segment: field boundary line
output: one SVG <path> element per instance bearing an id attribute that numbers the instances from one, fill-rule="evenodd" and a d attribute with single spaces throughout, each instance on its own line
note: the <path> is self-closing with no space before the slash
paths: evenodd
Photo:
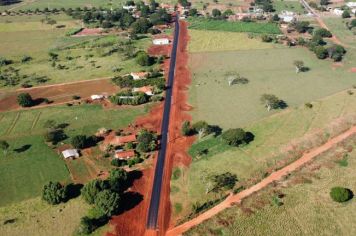
<path id="1" fill-rule="evenodd" d="M 41 110 L 35 118 L 33 122 L 31 127 L 31 131 L 32 131 L 38 122 L 39 119 L 42 113 L 42 112 Z"/>
<path id="2" fill-rule="evenodd" d="M 5 135 L 7 135 L 11 133 L 11 132 L 14 128 L 16 124 L 19 119 L 21 112 L 18 112 L 16 116 L 10 126 L 5 133 Z"/>
<path id="3" fill-rule="evenodd" d="M 351 128 L 340 134 L 328 140 L 327 142 L 320 146 L 312 149 L 304 153 L 300 158 L 279 170 L 272 173 L 267 177 L 263 179 L 258 183 L 245 190 L 236 194 L 231 194 L 222 202 L 210 209 L 204 212 L 193 219 L 171 229 L 167 231 L 167 236 L 171 236 L 180 235 L 183 233 L 209 219 L 216 215 L 222 211 L 233 206 L 233 205 L 241 203 L 242 200 L 259 191 L 263 189 L 271 184 L 281 180 L 282 178 L 295 171 L 300 169 L 308 163 L 312 161 L 317 157 L 329 150 L 348 138 L 353 136 L 356 132 L 356 126 L 352 126 Z"/>

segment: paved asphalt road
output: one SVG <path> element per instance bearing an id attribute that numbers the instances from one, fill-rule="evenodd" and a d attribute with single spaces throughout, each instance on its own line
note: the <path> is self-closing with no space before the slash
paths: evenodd
<path id="1" fill-rule="evenodd" d="M 170 60 L 170 64 L 168 78 L 166 94 L 165 100 L 161 131 L 161 148 L 159 151 L 156 165 L 153 185 L 146 227 L 148 229 L 156 229 L 160 202 L 161 191 L 166 153 L 168 134 L 170 115 L 172 96 L 173 83 L 174 79 L 175 72 L 176 58 L 177 48 L 179 33 L 179 15 L 176 16 L 175 25 L 174 38 L 172 48 Z"/>

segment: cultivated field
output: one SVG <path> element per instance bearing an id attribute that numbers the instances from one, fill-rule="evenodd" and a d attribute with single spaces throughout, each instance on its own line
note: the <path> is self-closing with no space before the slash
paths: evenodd
<path id="1" fill-rule="evenodd" d="M 311 164 L 296 173 L 294 173 L 276 187 L 271 187 L 247 199 L 243 202 L 242 207 L 234 207 L 223 212 L 211 219 L 186 233 L 186 235 L 244 235 L 248 232 L 255 235 L 354 235 L 356 231 L 354 218 L 356 217 L 356 212 L 355 199 L 345 203 L 336 203 L 330 197 L 329 192 L 332 187 L 339 186 L 350 188 L 354 193 L 356 189 L 355 179 L 356 155 L 355 151 L 349 153 L 355 146 L 355 140 L 351 140 L 342 147 L 338 147 L 319 157 Z M 280 194 L 284 196 L 281 198 L 282 206 L 276 206 L 271 200 Z"/>
<path id="2" fill-rule="evenodd" d="M 214 20 L 202 18 L 190 18 L 189 20 L 190 24 L 189 29 L 208 30 L 224 31 L 233 32 L 243 32 L 258 33 L 277 34 L 281 34 L 277 24 L 271 23 L 267 23 L 245 22 L 231 22 L 223 20 Z"/>
<path id="3" fill-rule="evenodd" d="M 225 32 L 217 31 L 192 30 L 191 30 L 190 31 L 190 40 L 188 48 L 190 52 L 194 53 L 197 52 L 203 52 L 226 51 L 242 50 L 259 49 L 266 49 L 275 47 L 276 45 L 261 42 L 260 38 L 249 38 L 246 33 Z"/>
<path id="4" fill-rule="evenodd" d="M 144 114 L 145 107 L 141 107 L 110 110 L 104 110 L 100 105 L 81 105 L 72 107 L 62 106 L 50 107 L 42 109 L 30 110 L 14 112 L 5 112 L 0 114 L 0 139 L 5 140 L 10 144 L 10 148 L 5 158 L 3 152 L 0 153 L 0 173 L 2 177 L 0 180 L 0 187 L 2 190 L 0 205 L 16 202 L 26 199 L 32 198 L 39 195 L 44 184 L 51 180 L 52 181 L 71 182 L 69 172 L 61 156 L 57 154 L 55 150 L 50 148 L 44 141 L 43 136 L 45 132 L 44 123 L 48 120 L 54 120 L 58 124 L 68 124 L 64 131 L 68 138 L 62 143 L 69 143 L 71 137 L 79 134 L 92 135 L 101 127 L 116 129 L 125 127 L 132 122 L 138 116 Z M 87 173 L 91 174 L 92 165 L 87 166 L 86 163 L 81 161 L 77 162 L 71 164 L 69 169 L 73 171 L 72 175 L 78 177 L 77 181 L 86 180 L 82 176 Z M 98 168 L 103 168 L 106 164 L 102 162 L 98 161 Z M 88 154 L 90 159 L 94 159 L 95 153 Z"/>
<path id="5" fill-rule="evenodd" d="M 56 25 L 52 26 L 40 21 L 45 19 L 45 16 L 9 16 L 0 18 L 0 56 L 7 59 L 13 60 L 14 64 L 2 67 L 5 69 L 11 67 L 15 68 L 18 72 L 20 76 L 28 76 L 15 83 L 16 88 L 25 83 L 34 86 L 45 83 L 61 83 L 71 81 L 85 80 L 105 77 L 128 73 L 134 71 L 139 71 L 147 68 L 139 66 L 134 59 L 125 58 L 124 49 L 127 45 L 128 39 L 122 36 L 111 35 L 107 36 L 70 37 L 65 34 L 72 29 L 80 28 L 81 24 L 67 16 L 62 15 L 49 15 L 50 18 L 57 21 Z M 135 50 L 146 50 L 149 44 L 151 43 L 149 38 L 144 38 L 131 43 Z M 58 59 L 53 63 L 48 52 L 58 53 Z M 21 62 L 22 58 L 26 55 L 33 59 L 25 63 Z M 0 85 L 4 86 L 5 81 L 0 81 Z M 64 26 L 64 28 L 57 28 L 58 25 Z M 124 50 L 120 50 L 114 47 L 120 47 Z M 9 84 L 6 88 L 13 88 Z"/>
<path id="6" fill-rule="evenodd" d="M 355 84 L 355 74 L 350 72 L 354 58 L 352 53 L 346 57 L 342 67 L 334 67 L 332 62 L 319 60 L 305 48 L 280 48 L 274 49 L 245 50 L 230 52 L 198 53 L 191 54 L 190 58 L 192 74 L 192 84 L 190 94 L 190 102 L 194 108 L 192 112 L 194 120 L 205 120 L 209 123 L 218 125 L 224 128 L 244 126 L 274 113 L 273 111 L 268 112 L 260 102 L 260 96 L 265 93 L 274 94 L 287 103 L 290 108 L 297 107 L 307 102 L 313 101 L 351 87 Z M 248 84 L 228 86 L 226 72 L 235 72 L 248 79 Z M 302 73 L 296 74 L 293 62 L 301 59 L 310 70 Z"/>

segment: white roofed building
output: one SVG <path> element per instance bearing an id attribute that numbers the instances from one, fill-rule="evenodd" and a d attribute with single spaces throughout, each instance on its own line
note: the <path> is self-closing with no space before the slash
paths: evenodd
<path id="1" fill-rule="evenodd" d="M 67 149 L 68 150 L 64 150 L 62 153 L 62 154 L 65 159 L 74 158 L 78 158 L 80 155 L 77 149 Z"/>

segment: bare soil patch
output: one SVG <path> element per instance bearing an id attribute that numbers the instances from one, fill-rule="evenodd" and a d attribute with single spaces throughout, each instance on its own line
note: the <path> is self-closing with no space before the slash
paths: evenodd
<path id="1" fill-rule="evenodd" d="M 101 28 L 85 28 L 78 33 L 73 36 L 90 36 L 101 35 L 103 33 L 103 29 Z"/>
<path id="2" fill-rule="evenodd" d="M 17 103 L 17 98 L 18 94 L 23 93 L 29 93 L 35 101 L 39 103 L 37 106 L 46 105 L 40 101 L 46 98 L 52 102 L 48 105 L 62 104 L 68 102 L 73 101 L 73 96 L 78 96 L 82 99 L 86 99 L 95 94 L 104 94 L 104 93 L 109 95 L 116 92 L 120 89 L 111 83 L 109 79 L 103 79 L 101 80 L 97 80 L 65 84 L 49 86 L 37 87 L 26 89 L 21 89 L 14 92 L 4 94 L 4 98 L 0 100 L 0 111 L 8 111 L 12 110 L 21 109 L 21 108 Z"/>

